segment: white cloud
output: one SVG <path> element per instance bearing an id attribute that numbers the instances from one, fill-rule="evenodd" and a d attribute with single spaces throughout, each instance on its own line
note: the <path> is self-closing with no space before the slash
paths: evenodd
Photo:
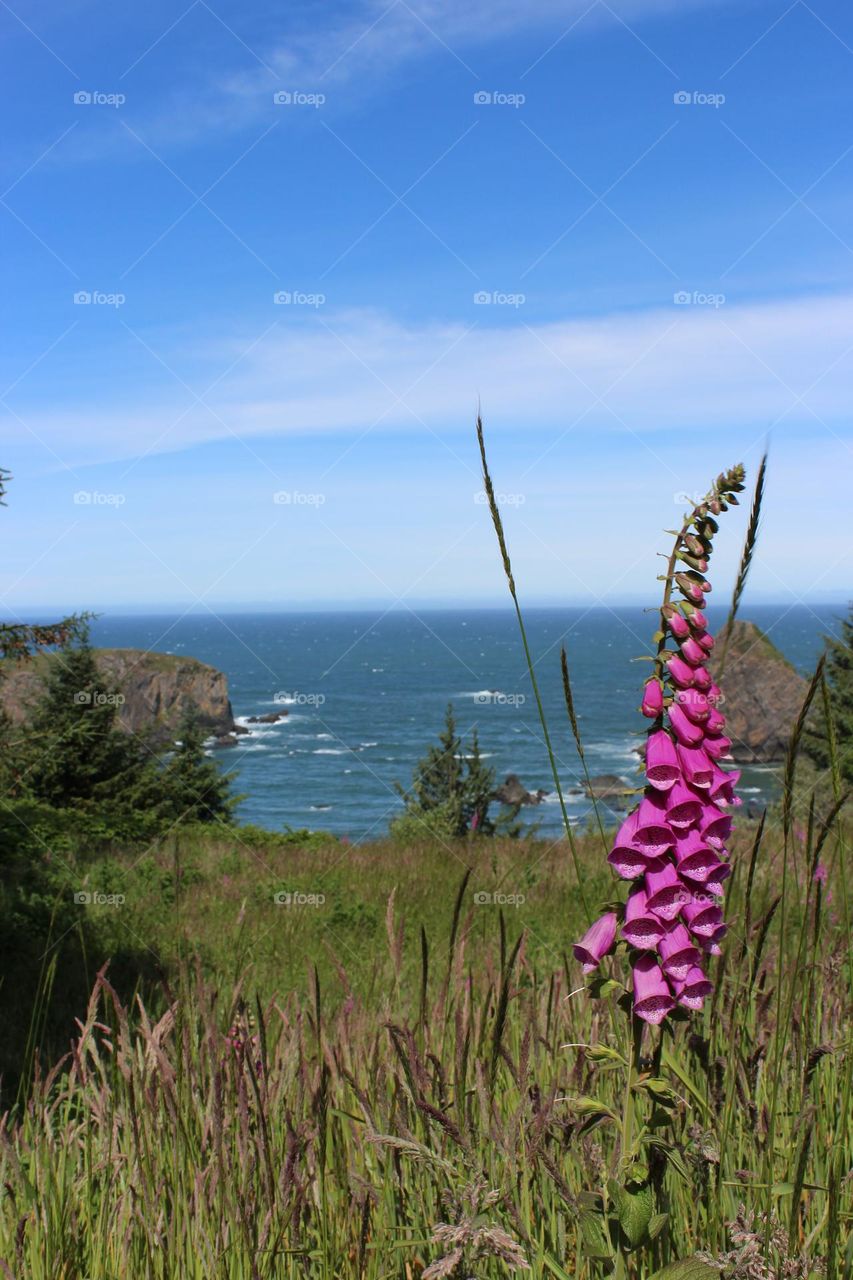
<path id="1" fill-rule="evenodd" d="M 519 88 L 528 72 L 535 80 L 535 67 L 566 39 L 584 38 L 601 27 L 619 26 L 633 40 L 638 58 L 657 63 L 664 75 L 671 69 L 655 47 L 655 34 L 646 20 L 691 9 L 728 6 L 730 0 L 572 0 L 532 0 L 522 5 L 513 0 L 373 0 L 353 5 L 321 25 L 314 14 L 300 28 L 290 15 L 262 37 L 247 38 L 234 27 L 234 65 L 195 83 L 183 74 L 178 87 L 144 117 L 134 117 L 132 105 L 123 114 L 157 150 L 189 145 L 203 138 L 241 131 L 271 117 L 273 90 L 283 89 L 325 93 L 336 110 L 362 101 L 383 90 L 417 60 L 435 56 L 457 66 L 473 90 L 481 86 L 478 55 L 490 42 L 522 32 L 540 43 L 529 65 L 525 57 L 515 72 L 520 84 L 486 87 Z M 100 131 L 97 138 L 82 132 L 70 138 L 63 151 L 65 158 L 93 159 L 107 151 L 130 154 L 126 134 L 118 127 L 110 134 Z M 201 25 L 213 26 L 221 38 L 226 27 L 217 1 L 190 9 L 170 43 Z M 162 57 L 171 45 L 156 45 L 138 61 Z"/>
<path id="2" fill-rule="evenodd" d="M 527 326 L 520 307 L 508 322 L 494 307 L 472 306 L 470 326 L 444 323 L 410 325 L 370 312 L 322 313 L 297 320 L 290 316 L 255 345 L 251 333 L 220 339 L 201 353 L 165 349 L 150 332 L 142 335 L 168 366 L 199 392 L 221 377 L 203 404 L 193 403 L 176 382 L 174 399 L 139 386 L 115 385 L 101 393 L 97 403 L 74 402 L 74 392 L 49 375 L 50 356 L 40 370 L 51 387 L 51 405 L 25 398 L 29 383 L 22 382 L 9 402 L 26 425 L 7 419 L 6 439 L 24 444 L 36 436 L 73 465 L 165 451 L 238 436 L 245 439 L 325 432 L 468 430 L 480 396 L 491 428 L 652 433 L 742 427 L 753 437 L 776 422 L 798 422 L 822 435 L 847 434 L 853 342 L 853 295 L 711 307 L 690 305 Z M 163 370 L 152 356 L 151 375 L 161 379 Z"/>

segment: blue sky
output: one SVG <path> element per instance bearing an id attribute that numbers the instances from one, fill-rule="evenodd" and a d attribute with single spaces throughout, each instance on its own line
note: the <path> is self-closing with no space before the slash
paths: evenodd
<path id="1" fill-rule="evenodd" d="M 689 495 L 735 460 L 754 467 L 768 437 L 772 461 L 764 533 L 749 590 L 757 601 L 843 601 L 850 592 L 846 542 L 853 342 L 853 11 L 839 3 L 538 0 L 533 4 L 400 0 L 389 4 L 151 3 L 144 6 L 49 0 L 38 7 L 2 6 L 5 138 L 1 172 L 4 338 L 0 360 L 3 465 L 12 471 L 0 592 L 5 612 L 61 607 L 490 603 L 506 599 L 491 527 L 482 503 L 473 422 L 480 400 L 521 591 L 533 603 L 652 598 L 664 538 Z M 744 515 L 732 513 L 716 563 L 724 592 L 742 540 Z"/>

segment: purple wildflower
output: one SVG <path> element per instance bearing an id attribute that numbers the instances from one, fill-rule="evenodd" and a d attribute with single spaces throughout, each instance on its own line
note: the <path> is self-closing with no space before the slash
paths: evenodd
<path id="1" fill-rule="evenodd" d="M 621 825 L 607 859 L 619 876 L 632 882 L 621 919 L 612 911 L 595 923 L 574 950 L 588 973 L 621 939 L 628 947 L 633 972 L 634 1014 L 657 1025 L 678 1005 L 697 1010 L 713 989 L 700 964 L 706 955 L 717 955 L 726 929 L 721 905 L 724 884 L 731 871 L 725 846 L 733 825 L 726 808 L 740 803 L 734 792 L 740 772 L 720 768 L 732 748 L 720 707 L 724 699 L 705 664 L 715 644 L 700 606 L 712 587 L 704 576 L 716 525 L 707 512 L 725 509 L 726 501 L 742 488 L 742 467 L 719 478 L 707 500 L 695 508 L 679 537 L 675 554 L 693 568 L 671 574 L 667 581 L 655 674 L 644 684 L 641 711 L 652 722 L 644 752 L 646 783 L 642 799 Z M 677 590 L 682 600 L 669 598 Z"/>
<path id="2" fill-rule="evenodd" d="M 576 959 L 582 962 L 584 973 L 590 973 L 597 968 L 601 960 L 612 948 L 615 941 L 617 926 L 617 917 L 615 912 L 609 912 L 598 919 L 588 930 L 580 942 L 574 944 L 573 951 Z"/>

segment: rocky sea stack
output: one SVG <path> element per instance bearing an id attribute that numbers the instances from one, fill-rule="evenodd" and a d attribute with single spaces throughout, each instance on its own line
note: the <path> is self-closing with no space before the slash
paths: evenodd
<path id="1" fill-rule="evenodd" d="M 727 720 L 727 733 L 732 740 L 732 757 L 738 763 L 769 763 L 784 760 L 792 730 L 806 693 L 807 683 L 764 633 L 752 622 L 735 620 L 720 682 L 725 699 L 723 707 Z M 709 664 L 713 675 L 726 645 L 726 629 L 718 635 L 716 651 Z"/>
<path id="2" fill-rule="evenodd" d="M 236 729 L 225 675 L 215 668 L 193 658 L 136 649 L 96 649 L 95 654 L 98 667 L 103 673 L 105 690 L 120 693 L 118 726 L 126 731 L 148 736 L 157 745 L 165 746 L 174 741 L 185 712 L 193 708 L 200 727 L 206 732 L 217 737 L 233 734 Z M 41 694 L 49 664 L 58 660 L 57 655 L 44 654 L 27 663 L 4 662 L 0 683 L 0 706 L 15 724 L 25 723 Z"/>

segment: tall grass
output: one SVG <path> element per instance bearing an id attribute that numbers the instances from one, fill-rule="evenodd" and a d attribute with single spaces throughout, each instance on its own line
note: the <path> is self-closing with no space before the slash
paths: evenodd
<path id="1" fill-rule="evenodd" d="M 483 934 L 467 876 L 460 892 L 443 898 L 444 936 L 421 937 L 390 902 L 381 982 L 372 994 L 328 1000 L 320 982 L 256 1002 L 250 989 L 211 982 L 197 966 L 182 967 L 157 1016 L 122 1004 L 102 974 L 67 1060 L 36 1081 L 23 1113 L 5 1116 L 0 1130 L 0 1180 L 6 1189 L 0 1221 L 0 1273 L 19 1278 L 216 1277 L 244 1280 L 266 1277 L 415 1278 L 463 1241 L 464 1268 L 446 1275 L 506 1276 L 513 1240 L 536 1277 L 592 1277 L 607 1274 L 609 1246 L 591 1190 L 617 1169 L 623 1074 L 615 1006 L 582 992 L 574 961 L 532 957 L 529 937 L 493 911 Z M 768 826 L 757 858 L 749 840 L 736 845 L 730 918 L 750 923 L 718 959 L 717 996 L 704 1015 L 657 1038 L 634 1089 L 657 1089 L 661 1118 L 647 1156 L 664 1225 L 632 1263 L 637 1280 L 673 1259 L 726 1247 L 725 1225 L 740 1207 L 772 1211 L 785 1226 L 792 1254 L 831 1255 L 826 1273 L 850 1276 L 842 1251 L 850 1226 L 850 1135 L 840 1105 L 849 1095 L 850 1042 L 845 929 L 839 879 L 813 881 L 814 845 L 802 844 L 789 866 L 789 914 L 784 933 L 773 927 L 778 829 Z M 399 983 L 400 972 L 415 963 L 418 979 Z M 831 857 L 838 832 L 823 844 Z"/>

